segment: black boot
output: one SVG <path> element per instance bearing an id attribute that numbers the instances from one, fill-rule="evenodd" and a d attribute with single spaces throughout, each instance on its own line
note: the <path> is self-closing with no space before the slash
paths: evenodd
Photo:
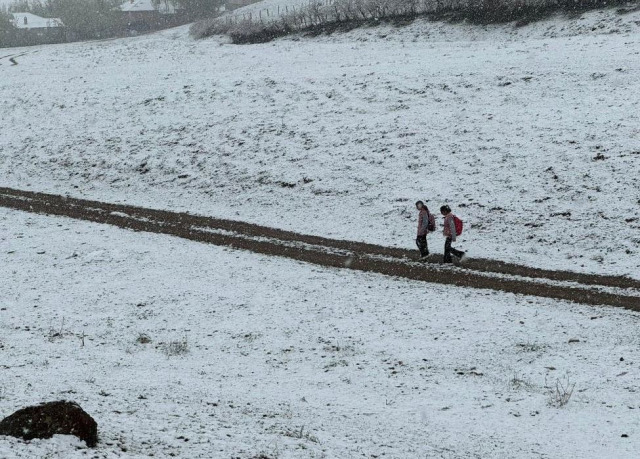
<path id="1" fill-rule="evenodd" d="M 420 252 L 421 257 L 422 259 L 426 258 L 429 254 L 428 246 L 426 238 L 426 236 L 418 236 L 416 239 L 416 244 Z"/>

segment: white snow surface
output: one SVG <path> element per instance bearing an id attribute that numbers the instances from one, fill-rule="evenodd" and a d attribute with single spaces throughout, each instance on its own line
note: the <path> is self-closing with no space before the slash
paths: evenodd
<path id="1" fill-rule="evenodd" d="M 175 14 L 176 10 L 174 5 L 167 1 L 161 1 L 155 5 L 153 0 L 127 0 L 120 5 L 120 10 L 124 12 L 149 12 L 158 11 L 162 14 Z"/>
<path id="2" fill-rule="evenodd" d="M 404 28 L 384 26 L 314 39 L 290 39 L 254 46 L 232 46 L 217 38 L 193 42 L 184 27 L 144 37 L 19 49 L 18 66 L 0 58 L 0 185 L 239 219 L 312 234 L 413 248 L 416 199 L 427 200 L 433 212 L 447 202 L 467 225 L 460 246 L 472 255 L 544 267 L 640 277 L 640 50 L 640 13 L 621 14 L 607 9 L 574 18 L 555 18 L 525 27 L 453 25 L 418 21 Z M 440 250 L 439 235 L 430 244 Z"/>
<path id="3" fill-rule="evenodd" d="M 276 19 L 280 16 L 277 15 L 280 7 L 280 14 L 285 14 L 287 11 L 292 12 L 294 7 L 297 9 L 309 5 L 309 0 L 264 0 L 230 11 L 228 14 L 232 16 L 241 16 L 250 13 L 257 15 L 261 10 L 263 15 L 262 15 L 261 19 L 265 22 Z M 266 15 L 266 10 L 269 10 L 269 16 Z"/>
<path id="4" fill-rule="evenodd" d="M 76 400 L 99 424 L 100 444 L 91 451 L 75 438 L 64 436 L 28 442 L 0 436 L 0 458 L 117 458 L 165 457 L 249 459 L 261 455 L 281 459 L 378 457 L 393 458 L 635 458 L 640 447 L 638 314 L 627 311 L 392 279 L 383 276 L 329 269 L 157 235 L 127 231 L 108 226 L 0 209 L 0 382 L 0 416 L 42 401 L 62 399 Z M 559 408 L 551 404 L 557 381 L 576 385 L 568 404 Z M 166 352 L 170 342 L 186 343 L 186 353 Z M 152 342 L 138 342 L 143 334 Z"/>

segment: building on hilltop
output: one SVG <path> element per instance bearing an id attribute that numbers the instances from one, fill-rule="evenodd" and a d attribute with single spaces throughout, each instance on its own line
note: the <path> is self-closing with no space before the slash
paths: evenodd
<path id="1" fill-rule="evenodd" d="M 16 42 L 23 46 L 64 42 L 66 38 L 64 25 L 60 18 L 44 18 L 31 13 L 12 13 L 13 18 L 12 22 L 15 29 Z"/>
<path id="2" fill-rule="evenodd" d="M 162 0 L 155 2 L 152 0 L 126 0 L 120 7 L 125 25 L 126 29 L 134 33 L 164 28 L 170 26 L 175 23 L 178 12 L 172 2 L 168 0 Z"/>

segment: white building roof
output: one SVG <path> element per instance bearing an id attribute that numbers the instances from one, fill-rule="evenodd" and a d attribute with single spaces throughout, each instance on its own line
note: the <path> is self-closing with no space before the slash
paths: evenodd
<path id="1" fill-rule="evenodd" d="M 12 13 L 14 26 L 20 29 L 35 29 L 42 28 L 65 27 L 60 18 L 45 18 L 29 13 Z"/>
<path id="2" fill-rule="evenodd" d="M 127 0 L 120 7 L 121 11 L 126 12 L 134 12 L 157 11 L 162 14 L 175 14 L 175 8 L 173 4 L 168 0 L 160 0 L 158 3 L 157 8 L 154 4 L 153 0 Z"/>

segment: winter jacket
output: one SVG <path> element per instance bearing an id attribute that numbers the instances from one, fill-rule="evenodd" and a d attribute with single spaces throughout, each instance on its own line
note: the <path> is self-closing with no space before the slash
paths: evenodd
<path id="1" fill-rule="evenodd" d="M 423 207 L 419 212 L 418 225 L 418 229 L 417 236 L 423 236 L 427 235 L 428 231 L 429 217 L 429 213 L 427 209 Z"/>
<path id="2" fill-rule="evenodd" d="M 455 242 L 456 240 L 456 231 L 454 217 L 454 213 L 450 213 L 444 217 L 444 228 L 443 233 L 445 238 L 449 238 Z"/>

